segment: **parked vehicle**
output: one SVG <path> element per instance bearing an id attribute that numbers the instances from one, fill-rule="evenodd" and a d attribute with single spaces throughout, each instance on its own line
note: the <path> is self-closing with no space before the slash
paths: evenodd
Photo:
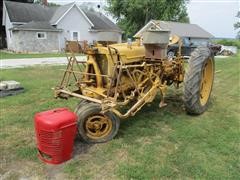
<path id="1" fill-rule="evenodd" d="M 199 44 L 201 43 L 191 42 L 190 38 L 183 38 L 182 40 L 181 55 L 184 56 L 191 56 L 191 54 L 196 48 L 200 46 L 205 46 L 212 50 L 213 55 L 215 55 L 219 52 L 221 51 L 221 45 L 217 44 L 210 43 L 208 42 Z M 177 43 L 168 46 L 167 55 L 170 59 L 171 58 L 178 55 L 177 54 L 179 49 L 179 44 Z"/>
<path id="2" fill-rule="evenodd" d="M 182 40 L 181 55 L 186 56 L 190 56 L 192 51 L 196 48 L 197 48 L 198 45 L 195 44 L 191 42 L 189 38 L 183 38 Z M 168 57 L 172 57 L 177 56 L 178 51 L 179 49 L 179 45 L 177 44 L 173 44 L 168 47 L 167 55 Z"/>

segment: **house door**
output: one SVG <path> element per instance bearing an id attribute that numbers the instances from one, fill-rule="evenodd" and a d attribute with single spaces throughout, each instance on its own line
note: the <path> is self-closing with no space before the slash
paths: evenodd
<path id="1" fill-rule="evenodd" d="M 77 31 L 72 31 L 71 36 L 71 40 L 74 41 L 79 41 L 80 39 L 80 33 Z"/>

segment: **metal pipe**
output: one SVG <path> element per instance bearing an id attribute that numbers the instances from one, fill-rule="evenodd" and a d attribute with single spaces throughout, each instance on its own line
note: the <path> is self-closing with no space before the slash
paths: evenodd
<path id="1" fill-rule="evenodd" d="M 129 117 L 130 115 L 134 113 L 135 114 L 138 110 L 142 109 L 141 108 L 145 103 L 146 98 L 152 93 L 152 91 L 156 90 L 156 89 L 158 85 L 154 85 L 140 100 L 136 103 L 124 114 L 120 113 L 118 110 L 114 109 L 111 110 L 118 116 L 123 119 L 125 119 Z"/>
<path id="2" fill-rule="evenodd" d="M 60 70 L 68 72 L 72 72 L 80 74 L 92 75 L 96 76 L 100 76 L 104 77 L 111 78 L 110 76 L 106 75 L 100 75 L 99 73 L 99 75 L 91 73 L 81 72 L 77 71 L 73 71 L 62 69 L 60 69 Z"/>
<path id="3" fill-rule="evenodd" d="M 105 98 L 107 98 L 107 96 L 103 94 L 98 92 L 98 91 L 91 90 L 90 88 L 85 87 L 84 90 L 90 91 L 94 93 L 104 97 Z"/>
<path id="4" fill-rule="evenodd" d="M 71 92 L 61 89 L 59 90 L 55 90 L 58 92 L 64 93 L 72 96 L 84 99 L 90 101 L 100 104 L 102 104 L 102 101 L 94 98 L 88 97 L 75 93 Z"/>

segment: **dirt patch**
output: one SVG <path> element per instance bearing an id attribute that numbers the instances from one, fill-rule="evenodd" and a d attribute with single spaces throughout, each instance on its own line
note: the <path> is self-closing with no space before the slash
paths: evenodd
<path id="1" fill-rule="evenodd" d="M 66 178 L 65 173 L 64 175 L 63 170 L 64 164 L 58 165 L 50 165 L 46 164 L 45 167 L 44 171 L 46 175 L 46 179 L 57 180 L 65 180 Z"/>
<path id="2" fill-rule="evenodd" d="M 39 164 L 33 162 L 27 161 L 18 161 L 16 162 L 12 162 L 7 164 L 3 164 L 7 166 L 2 166 L 1 169 L 0 179 L 2 180 L 6 179 L 40 179 L 42 178 L 39 173 L 41 173 L 43 169 L 42 168 Z"/>
<path id="3" fill-rule="evenodd" d="M 91 148 L 92 146 L 93 148 L 94 144 L 90 144 L 83 142 L 78 138 L 75 140 L 74 147 L 73 157 L 88 153 Z"/>

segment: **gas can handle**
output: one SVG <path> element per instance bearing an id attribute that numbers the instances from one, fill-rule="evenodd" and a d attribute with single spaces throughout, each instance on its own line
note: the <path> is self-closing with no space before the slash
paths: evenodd
<path id="1" fill-rule="evenodd" d="M 54 112 L 59 112 L 67 110 L 67 108 L 56 108 L 58 109 L 54 109 L 53 112 L 56 113 Z"/>

